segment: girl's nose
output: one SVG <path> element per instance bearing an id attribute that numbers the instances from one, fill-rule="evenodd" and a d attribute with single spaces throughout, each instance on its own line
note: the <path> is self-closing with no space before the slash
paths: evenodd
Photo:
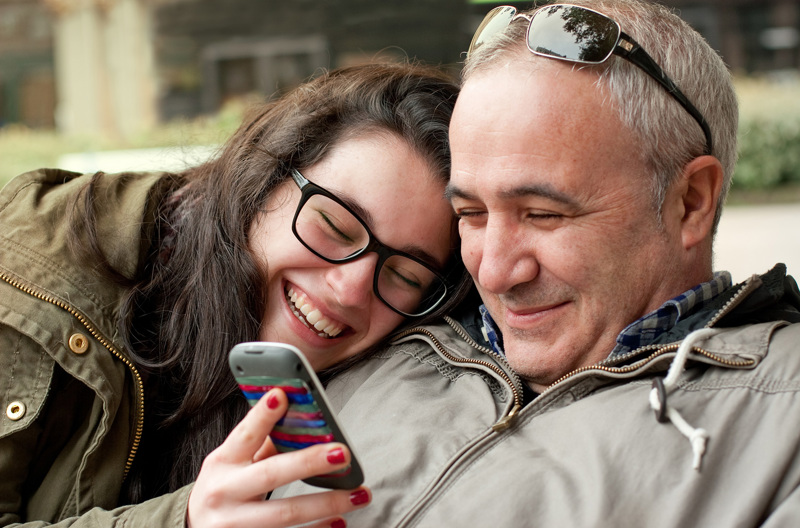
<path id="1" fill-rule="evenodd" d="M 342 264 L 331 264 L 331 268 L 327 274 L 327 281 L 333 290 L 337 301 L 343 306 L 365 306 L 373 293 L 373 280 L 377 263 L 378 255 L 374 253 L 370 253 L 355 260 Z"/>

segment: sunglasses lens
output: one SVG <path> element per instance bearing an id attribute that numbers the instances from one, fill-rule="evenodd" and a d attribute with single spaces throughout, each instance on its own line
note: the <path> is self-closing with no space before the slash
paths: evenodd
<path id="1" fill-rule="evenodd" d="M 589 63 L 601 63 L 612 54 L 620 35 L 620 29 L 616 22 L 601 14 L 581 7 L 560 5 L 542 8 L 534 14 L 528 32 L 528 45 L 530 50 L 538 54 L 558 58 Z"/>
<path id="2" fill-rule="evenodd" d="M 493 9 L 487 14 L 479 26 L 475 33 L 468 49 L 468 55 L 487 41 L 507 27 L 516 13 L 516 8 L 508 6 L 501 6 Z"/>

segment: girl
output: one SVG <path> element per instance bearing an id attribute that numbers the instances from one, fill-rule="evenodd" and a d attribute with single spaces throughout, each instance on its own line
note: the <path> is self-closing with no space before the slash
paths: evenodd
<path id="1" fill-rule="evenodd" d="M 249 409 L 227 368 L 227 352 L 235 343 L 260 339 L 295 344 L 320 371 L 367 353 L 405 321 L 435 317 L 457 302 L 469 281 L 458 257 L 458 240 L 450 206 L 442 195 L 449 171 L 447 128 L 458 88 L 439 71 L 409 64 L 363 66 L 331 71 L 260 108 L 232 137 L 215 160 L 179 174 L 82 175 L 47 169 L 21 176 L 4 188 L 0 200 L 0 396 L 6 411 L 0 424 L 0 525 L 38 521 L 101 525 L 121 521 L 145 526 L 201 526 L 223 518 L 234 525 L 278 526 L 325 518 L 324 525 L 344 526 L 336 515 L 368 503 L 367 489 L 263 502 L 269 490 L 293 480 L 345 467 L 350 457 L 344 446 L 328 445 L 276 456 L 265 436 L 287 406 L 280 390 L 267 395 L 232 433 Z"/>

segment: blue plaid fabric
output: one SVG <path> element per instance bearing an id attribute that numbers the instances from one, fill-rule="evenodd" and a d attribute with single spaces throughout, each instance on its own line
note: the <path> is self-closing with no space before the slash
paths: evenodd
<path id="1" fill-rule="evenodd" d="M 628 352 L 651 343 L 662 334 L 668 331 L 685 315 L 709 302 L 732 285 L 732 278 L 730 273 L 725 271 L 715 273 L 712 280 L 699 285 L 666 302 L 659 308 L 631 324 L 622 331 L 617 338 L 617 344 L 611 353 L 612 356 Z"/>
<path id="2" fill-rule="evenodd" d="M 502 337 L 485 305 L 481 305 L 479 309 L 483 323 L 483 336 L 495 352 L 500 355 L 505 355 L 502 346 Z"/>
<path id="3" fill-rule="evenodd" d="M 715 273 L 712 280 L 701 284 L 664 303 L 661 307 L 632 323 L 621 332 L 617 338 L 617 343 L 610 356 L 626 353 L 651 343 L 662 334 L 668 331 L 685 315 L 709 302 L 732 285 L 732 278 L 730 273 L 725 271 Z M 496 353 L 503 355 L 502 344 L 502 336 L 484 305 L 481 305 L 480 311 L 484 327 L 484 335 Z"/>

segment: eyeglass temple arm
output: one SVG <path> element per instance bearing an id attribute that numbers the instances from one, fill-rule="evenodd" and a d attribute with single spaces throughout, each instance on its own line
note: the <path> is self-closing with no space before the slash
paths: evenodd
<path id="1" fill-rule="evenodd" d="M 683 107 L 696 121 L 702 129 L 706 140 L 705 154 L 711 155 L 713 146 L 710 128 L 703 116 L 681 91 L 675 83 L 638 43 L 622 31 L 614 53 L 628 60 L 643 70 L 665 88 Z"/>
<path id="2" fill-rule="evenodd" d="M 293 168 L 290 169 L 290 174 L 293 179 L 300 189 L 301 189 L 310 183 L 309 180 L 304 177 L 300 172 Z"/>

